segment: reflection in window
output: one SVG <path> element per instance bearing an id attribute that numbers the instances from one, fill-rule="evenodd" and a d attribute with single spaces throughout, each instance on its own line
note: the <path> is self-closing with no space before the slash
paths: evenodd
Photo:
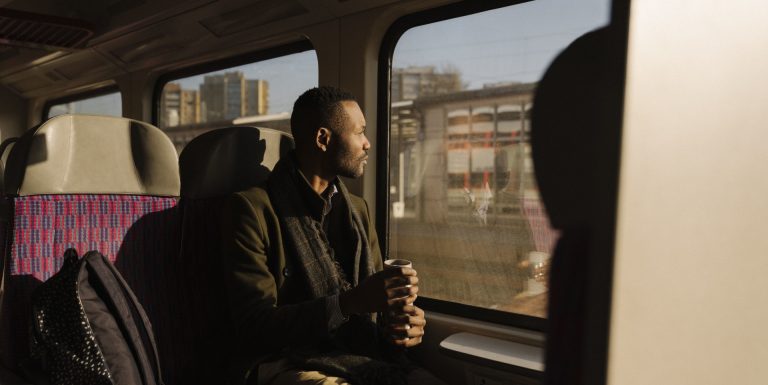
<path id="1" fill-rule="evenodd" d="M 389 257 L 411 259 L 420 276 L 420 294 L 433 298 L 538 317 L 546 317 L 546 273 L 557 233 L 551 229 L 536 186 L 530 152 L 530 113 L 537 83 L 551 60 L 572 41 L 584 33 L 606 24 L 609 16 L 609 0 L 538 0 L 409 29 L 394 49 L 391 72 L 390 183 Z"/>
<path id="2" fill-rule="evenodd" d="M 291 131 L 289 121 L 293 103 L 300 94 L 318 84 L 318 70 L 315 52 L 311 50 L 171 81 L 165 84 L 162 91 L 159 109 L 158 123 L 160 128 L 168 134 L 179 152 L 190 141 L 198 135 L 216 128 L 242 124 L 273 128 L 287 132 Z"/>
<path id="3" fill-rule="evenodd" d="M 64 114 L 89 114 L 115 116 L 122 117 L 122 101 L 120 92 L 113 92 L 103 95 L 80 99 L 69 102 L 53 105 L 49 109 L 47 113 L 48 118 Z"/>

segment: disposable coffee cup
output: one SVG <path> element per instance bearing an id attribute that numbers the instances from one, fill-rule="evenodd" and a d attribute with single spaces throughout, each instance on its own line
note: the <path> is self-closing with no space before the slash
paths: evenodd
<path id="1" fill-rule="evenodd" d="M 387 268 L 401 268 L 405 267 L 412 268 L 412 263 L 410 260 L 402 259 L 388 259 L 384 261 L 384 267 Z"/>
<path id="2" fill-rule="evenodd" d="M 384 261 L 384 269 L 401 268 L 407 267 L 412 269 L 412 263 L 410 260 L 402 259 L 388 259 Z M 406 330 L 410 329 L 410 325 L 405 325 Z M 412 285 L 407 285 L 405 286 L 409 287 Z M 406 337 L 405 339 L 407 340 L 410 338 Z M 393 316 L 390 313 L 389 316 Z M 393 338 L 397 336 L 393 336 Z"/>
<path id="3" fill-rule="evenodd" d="M 402 259 L 388 259 L 384 261 L 384 269 L 402 268 L 409 267 L 407 268 L 412 268 L 412 263 L 410 260 Z M 406 285 L 406 287 L 410 287 L 412 285 Z"/>

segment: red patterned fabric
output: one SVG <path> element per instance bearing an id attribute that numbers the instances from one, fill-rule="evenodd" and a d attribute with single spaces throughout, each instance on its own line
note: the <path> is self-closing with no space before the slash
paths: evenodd
<path id="1" fill-rule="evenodd" d="M 176 205 L 176 199 L 147 196 L 108 195 L 43 195 L 14 198 L 14 219 L 12 241 L 10 252 L 10 275 L 30 275 L 41 281 L 45 281 L 58 271 L 62 264 L 64 251 L 70 247 L 75 248 L 81 255 L 90 250 L 98 250 L 114 262 L 124 242 L 136 242 L 138 237 L 125 238 L 127 232 L 137 220 L 147 214 L 170 209 Z"/>

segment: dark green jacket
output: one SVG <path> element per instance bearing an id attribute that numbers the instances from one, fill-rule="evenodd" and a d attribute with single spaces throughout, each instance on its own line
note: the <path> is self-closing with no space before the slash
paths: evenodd
<path id="1" fill-rule="evenodd" d="M 310 346 L 324 342 L 330 333 L 344 321 L 335 317 L 327 298 L 310 299 L 304 276 L 296 274 L 295 261 L 284 252 L 279 220 L 271 203 L 265 185 L 236 193 L 229 199 L 222 216 L 224 220 L 222 224 L 224 271 L 227 284 L 228 299 L 234 329 L 233 364 L 243 371 L 260 362 L 280 357 L 285 349 Z M 377 271 L 382 270 L 382 260 L 376 233 L 371 223 L 366 202 L 361 198 L 351 194 L 350 201 L 361 218 L 368 236 L 372 256 L 375 262 Z"/>

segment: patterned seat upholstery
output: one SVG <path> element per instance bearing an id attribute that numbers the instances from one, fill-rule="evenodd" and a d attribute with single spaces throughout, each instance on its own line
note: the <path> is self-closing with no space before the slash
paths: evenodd
<path id="1" fill-rule="evenodd" d="M 190 363 L 197 372 L 198 383 L 222 383 L 221 376 L 226 364 L 226 330 L 221 327 L 227 324 L 225 316 L 229 313 L 223 300 L 223 284 L 217 271 L 220 253 L 219 214 L 226 197 L 234 192 L 246 189 L 265 180 L 278 159 L 293 147 L 292 138 L 287 134 L 271 129 L 248 127 L 232 127 L 213 131 L 197 137 L 186 146 L 180 157 L 181 191 L 180 207 L 182 211 L 182 239 L 181 252 L 188 286 L 183 289 L 189 294 L 182 308 L 191 314 L 185 318 L 191 321 L 184 326 L 190 334 L 199 337 L 190 340 L 189 350 L 197 352 Z"/>
<path id="2" fill-rule="evenodd" d="M 9 155 L 5 172 L 4 200 L 11 212 L 3 256 L 3 264 L 7 273 L 0 317 L 0 359 L 3 365 L 14 370 L 28 354 L 27 332 L 30 315 L 30 297 L 32 290 L 59 270 L 65 249 L 74 247 L 81 255 L 90 250 L 98 250 L 114 262 L 145 308 L 155 330 L 164 371 L 173 377 L 176 334 L 173 327 L 178 320 L 173 319 L 174 301 L 180 295 L 174 267 L 178 262 L 179 222 L 176 206 L 179 192 L 177 155 L 171 141 L 156 127 L 129 119 L 102 116 L 60 115 L 26 132 L 16 143 Z"/>

